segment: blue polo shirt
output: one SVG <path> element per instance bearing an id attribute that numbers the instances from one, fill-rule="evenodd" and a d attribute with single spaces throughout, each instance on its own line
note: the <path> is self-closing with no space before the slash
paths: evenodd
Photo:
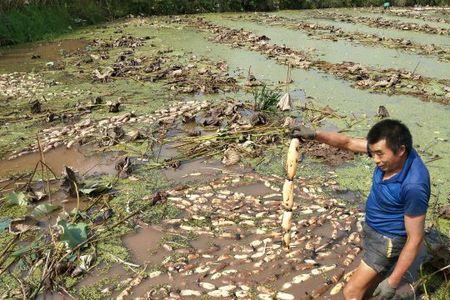
<path id="1" fill-rule="evenodd" d="M 402 236 L 406 236 L 404 221 L 404 216 L 418 216 L 426 213 L 430 196 L 430 179 L 428 170 L 422 160 L 414 149 L 409 154 L 400 172 L 386 180 L 382 180 L 384 173 L 378 166 L 374 171 L 371 190 L 366 203 L 366 223 L 376 231 L 388 237 Z"/>

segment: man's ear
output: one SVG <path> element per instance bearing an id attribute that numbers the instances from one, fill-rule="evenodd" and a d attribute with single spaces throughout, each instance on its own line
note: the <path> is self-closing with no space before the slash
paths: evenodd
<path id="1" fill-rule="evenodd" d="M 406 147 L 405 145 L 401 145 L 398 151 L 397 152 L 397 156 L 401 157 L 402 156 L 405 154 L 406 154 Z"/>

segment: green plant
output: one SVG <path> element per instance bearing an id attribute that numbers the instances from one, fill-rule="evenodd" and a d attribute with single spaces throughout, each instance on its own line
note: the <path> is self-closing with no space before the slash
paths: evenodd
<path id="1" fill-rule="evenodd" d="M 268 87 L 264 84 L 260 90 L 255 90 L 252 92 L 253 96 L 253 106 L 254 110 L 264 111 L 269 110 L 274 110 L 281 96 L 281 92 L 277 89 L 273 89 L 267 88 Z"/>

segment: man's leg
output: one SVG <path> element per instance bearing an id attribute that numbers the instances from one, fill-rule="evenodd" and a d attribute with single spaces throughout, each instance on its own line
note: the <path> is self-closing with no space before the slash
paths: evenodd
<path id="1" fill-rule="evenodd" d="M 353 275 L 351 277 L 349 281 L 346 285 L 343 291 L 344 296 L 346 300 L 358 300 L 362 299 L 366 291 L 372 284 L 376 280 L 378 273 L 364 262 L 362 259 L 360 264 Z"/>

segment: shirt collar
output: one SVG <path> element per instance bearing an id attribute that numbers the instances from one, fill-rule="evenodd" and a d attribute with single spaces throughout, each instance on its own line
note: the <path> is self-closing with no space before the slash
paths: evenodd
<path id="1" fill-rule="evenodd" d="M 379 181 L 388 183 L 389 182 L 403 182 L 407 175 L 412 164 L 412 163 L 417 156 L 417 152 L 413 149 L 412 148 L 405 162 L 402 167 L 401 171 L 390 178 L 386 180 L 383 181 L 382 179 L 384 175 L 384 171 L 383 173 L 378 167 L 380 176 Z"/>

